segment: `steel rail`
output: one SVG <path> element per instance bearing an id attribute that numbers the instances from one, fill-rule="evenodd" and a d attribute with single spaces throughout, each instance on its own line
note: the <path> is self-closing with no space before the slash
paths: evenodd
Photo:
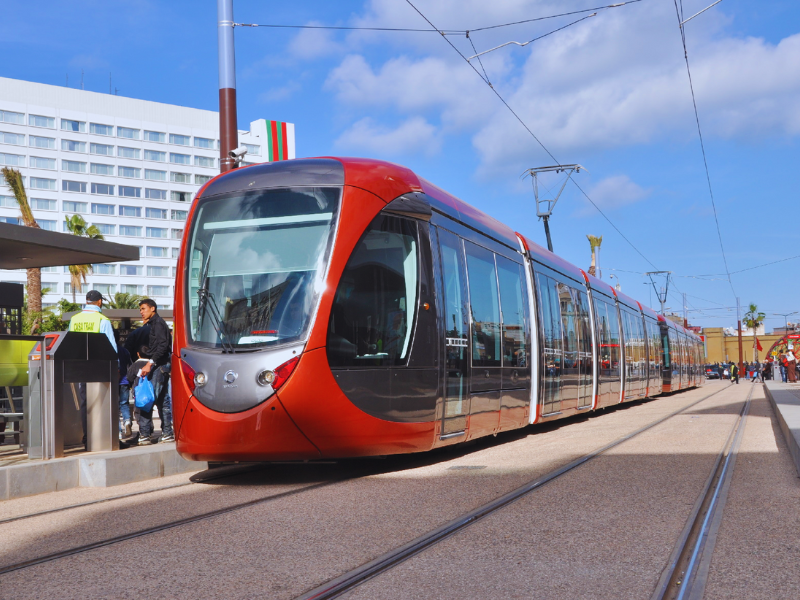
<path id="1" fill-rule="evenodd" d="M 338 597 L 371 579 L 378 576 L 405 561 L 423 552 L 432 546 L 458 533 L 473 524 L 509 505 L 537 489 L 582 465 L 611 449 L 697 405 L 729 388 L 730 384 L 721 389 L 709 394 L 694 402 L 597 449 L 549 473 L 539 477 L 498 498 L 454 519 L 443 525 L 427 533 L 303 594 L 296 600 L 326 600 Z"/>
<path id="2" fill-rule="evenodd" d="M 697 499 L 650 600 L 664 600 L 668 598 L 698 600 L 703 597 L 708 572 L 716 541 L 716 535 L 720 525 L 745 427 L 746 420 L 750 409 L 754 387 L 750 391 L 734 424 L 714 464 L 704 487 Z"/>
<path id="3" fill-rule="evenodd" d="M 323 482 L 306 486 L 285 492 L 240 503 L 151 527 L 143 529 L 57 552 L 14 564 L 0 567 L 0 576 L 11 572 L 67 557 L 114 544 L 204 520 L 268 502 L 285 498 L 311 490 L 326 487 L 342 481 L 341 479 Z"/>

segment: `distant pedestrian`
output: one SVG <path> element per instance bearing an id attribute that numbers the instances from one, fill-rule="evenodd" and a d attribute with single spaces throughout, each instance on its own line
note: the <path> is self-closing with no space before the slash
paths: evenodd
<path id="1" fill-rule="evenodd" d="M 724 368 L 723 373 L 724 379 L 726 379 L 726 380 L 730 378 L 730 373 L 728 368 Z"/>
<path id="2" fill-rule="evenodd" d="M 730 366 L 731 380 L 735 382 L 737 384 L 739 384 L 739 368 L 736 364 L 732 362 Z"/>
<path id="3" fill-rule="evenodd" d="M 785 354 L 782 353 L 780 356 L 779 361 L 780 362 L 779 367 L 781 379 L 782 382 L 785 383 L 787 382 L 787 370 L 786 366 L 788 361 L 787 360 Z"/>
<path id="4" fill-rule="evenodd" d="M 754 384 L 759 378 L 763 384 L 764 381 L 762 367 L 761 363 L 757 362 L 754 365 L 754 371 L 753 382 Z"/>
<path id="5" fill-rule="evenodd" d="M 786 354 L 787 364 L 787 375 L 789 383 L 797 383 L 796 374 L 796 358 L 793 352 L 793 350 L 789 349 Z"/>

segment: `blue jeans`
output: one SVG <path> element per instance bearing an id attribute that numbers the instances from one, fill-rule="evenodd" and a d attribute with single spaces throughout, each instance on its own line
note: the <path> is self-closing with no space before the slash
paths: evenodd
<path id="1" fill-rule="evenodd" d="M 131 421 L 131 411 L 129 402 L 130 394 L 130 385 L 126 384 L 119 385 L 119 404 L 121 421 L 120 422 L 120 431 L 122 431 L 122 426 L 125 421 Z"/>
<path id="2" fill-rule="evenodd" d="M 154 367 L 151 371 L 150 378 L 153 384 L 155 396 L 156 400 L 154 406 L 158 407 L 158 411 L 160 416 L 162 435 L 173 434 L 171 398 L 169 393 L 170 363 L 158 367 Z M 153 409 L 146 413 L 140 409 L 138 421 L 140 437 L 149 437 L 152 435 L 154 428 L 152 419 Z"/>

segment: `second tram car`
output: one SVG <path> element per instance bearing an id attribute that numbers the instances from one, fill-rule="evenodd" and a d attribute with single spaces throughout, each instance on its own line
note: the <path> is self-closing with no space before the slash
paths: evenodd
<path id="1" fill-rule="evenodd" d="M 203 187 L 192 206 L 178 265 L 174 318 L 173 411 L 178 452 L 195 461 L 254 461 L 378 455 L 424 451 L 504 431 L 702 384 L 702 343 L 698 337 L 399 165 L 368 159 L 318 158 L 255 165 L 221 174 Z"/>

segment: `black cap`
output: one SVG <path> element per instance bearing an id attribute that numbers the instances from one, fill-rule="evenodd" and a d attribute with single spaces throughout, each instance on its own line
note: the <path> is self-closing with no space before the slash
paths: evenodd
<path id="1" fill-rule="evenodd" d="M 86 302 L 95 302 L 103 299 L 102 295 L 99 291 L 95 290 L 90 290 L 86 295 Z"/>

